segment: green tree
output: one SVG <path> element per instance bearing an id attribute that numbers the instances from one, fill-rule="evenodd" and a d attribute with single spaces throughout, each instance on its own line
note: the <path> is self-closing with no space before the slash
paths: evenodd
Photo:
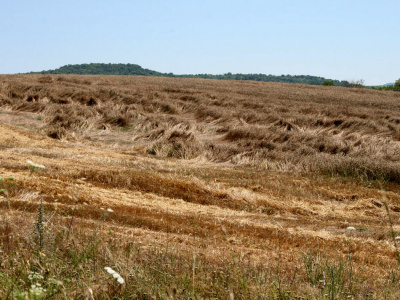
<path id="1" fill-rule="evenodd" d="M 399 79 L 395 82 L 394 86 L 394 90 L 396 91 L 400 91 L 400 79 Z"/>
<path id="2" fill-rule="evenodd" d="M 324 86 L 334 86 L 335 85 L 333 80 L 326 80 L 321 84 Z"/>

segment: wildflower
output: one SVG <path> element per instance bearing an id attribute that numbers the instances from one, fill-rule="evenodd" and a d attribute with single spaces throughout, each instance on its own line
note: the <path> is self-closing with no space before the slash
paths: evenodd
<path id="1" fill-rule="evenodd" d="M 117 282 L 121 284 L 121 285 L 125 283 L 125 281 L 121 276 L 120 274 L 119 274 L 111 268 L 109 267 L 105 267 L 104 269 L 115 278 L 117 279 Z"/>
<path id="2" fill-rule="evenodd" d="M 28 276 L 28 279 L 33 282 L 40 281 L 41 281 L 45 278 L 40 274 L 35 272 L 30 272 Z"/>
<path id="3" fill-rule="evenodd" d="M 115 212 L 110 208 L 108 208 L 107 211 L 110 212 Z"/>
<path id="4" fill-rule="evenodd" d="M 40 283 L 35 283 L 37 284 L 32 284 L 32 285 L 29 291 L 30 296 L 32 296 L 32 299 L 36 299 L 40 298 L 46 293 L 46 289 L 43 288 Z"/>
<path id="5" fill-rule="evenodd" d="M 27 160 L 26 162 L 31 166 L 34 168 L 44 169 L 47 168 L 43 165 L 37 164 L 31 161 L 32 160 Z"/>
<path id="6" fill-rule="evenodd" d="M 120 276 L 117 280 L 119 284 L 120 282 L 121 285 L 125 283 L 124 279 Z"/>
<path id="7" fill-rule="evenodd" d="M 347 230 L 356 230 L 356 228 L 351 226 L 347 227 Z"/>
<path id="8" fill-rule="evenodd" d="M 31 286 L 29 290 L 29 299 L 41 299 L 47 291 L 45 288 L 43 288 L 40 282 L 42 282 L 44 278 L 41 274 L 34 272 L 30 272 L 28 276 L 29 281 L 33 282 L 32 283 Z M 28 296 L 27 293 L 25 293 L 25 296 Z"/>

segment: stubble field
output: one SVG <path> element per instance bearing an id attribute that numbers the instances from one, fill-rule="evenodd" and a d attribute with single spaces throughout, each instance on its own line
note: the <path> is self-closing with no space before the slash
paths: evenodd
<path id="1" fill-rule="evenodd" d="M 75 299 L 210 299 L 375 299 L 400 297 L 400 273 L 396 239 L 400 218 L 400 93 L 385 91 L 272 83 L 118 76 L 28 75 L 0 75 L 0 299 L 37 296 L 42 298 Z M 120 285 L 103 267 L 112 267 L 126 281 Z M 27 160 L 46 167 L 33 167 Z"/>

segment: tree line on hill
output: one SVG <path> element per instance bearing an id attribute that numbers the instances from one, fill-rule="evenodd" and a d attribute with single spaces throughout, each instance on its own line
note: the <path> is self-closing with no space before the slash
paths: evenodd
<path id="1" fill-rule="evenodd" d="M 165 74 L 147 69 L 145 69 L 138 65 L 134 64 L 113 64 L 93 63 L 88 64 L 77 64 L 71 65 L 71 64 L 63 66 L 57 69 L 37 72 L 30 72 L 30 74 L 65 74 L 88 75 L 128 75 L 151 76 L 165 76 Z"/>
<path id="2" fill-rule="evenodd" d="M 387 84 L 382 86 L 367 86 L 369 87 L 364 86 L 364 80 L 353 81 L 351 82 L 345 81 L 341 81 L 341 86 L 346 87 L 352 87 L 367 88 L 379 90 L 385 90 L 400 91 L 400 79 L 398 79 L 395 83 L 391 84 Z M 326 80 L 321 84 L 324 86 L 333 86 L 338 85 L 332 80 Z"/>
<path id="3" fill-rule="evenodd" d="M 82 64 L 66 65 L 57 69 L 37 72 L 31 72 L 28 74 L 66 74 L 89 75 L 125 75 L 150 76 L 180 78 L 200 78 L 209 79 L 232 80 L 245 80 L 271 82 L 293 83 L 315 85 L 353 87 L 364 87 L 364 80 L 352 81 L 353 82 L 328 79 L 323 77 L 304 75 L 278 75 L 255 74 L 227 73 L 218 75 L 208 74 L 190 74 L 178 75 L 171 73 L 165 73 L 143 68 L 136 64 L 120 64 L 91 63 L 89 64 Z M 392 85 L 368 87 L 371 88 L 381 90 L 389 90 L 400 91 L 400 78 Z"/>
<path id="4" fill-rule="evenodd" d="M 398 79 L 394 84 L 390 85 L 381 86 L 377 87 L 374 87 L 374 89 L 383 90 L 387 90 L 400 91 L 400 79 Z"/>
<path id="5" fill-rule="evenodd" d="M 117 64 L 92 63 L 88 64 L 65 65 L 57 69 L 37 72 L 31 72 L 28 74 L 67 74 L 90 75 L 126 75 L 149 76 L 169 77 L 178 78 L 199 78 L 210 79 L 233 80 L 246 80 L 271 82 L 294 83 L 316 85 L 320 85 L 329 79 L 322 77 L 306 75 L 282 75 L 278 76 L 274 75 L 258 74 L 237 74 L 227 73 L 219 75 L 207 74 L 194 74 L 176 75 L 172 73 L 163 73 L 143 68 L 141 66 L 134 64 Z M 341 86 L 345 82 L 336 80 L 330 80 L 336 85 Z"/>

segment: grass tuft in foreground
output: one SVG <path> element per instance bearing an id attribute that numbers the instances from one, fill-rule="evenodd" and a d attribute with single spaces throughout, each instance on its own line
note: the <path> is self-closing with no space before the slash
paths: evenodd
<path id="1" fill-rule="evenodd" d="M 354 257 L 351 250 L 345 257 L 336 259 L 323 253 L 311 250 L 296 258 L 295 267 L 282 259 L 257 262 L 247 259 L 241 254 L 227 249 L 218 257 L 208 258 L 194 247 L 189 251 L 178 244 L 169 244 L 162 246 L 139 243 L 132 237 L 128 239 L 106 228 L 105 225 L 92 224 L 92 230 L 82 229 L 79 218 L 57 216 L 50 219 L 43 210 L 43 205 L 39 205 L 37 215 L 22 213 L 21 217 L 12 223 L 3 215 L 0 220 L 0 247 L 1 257 L 0 280 L 0 299 L 193 299 L 197 298 L 228 299 L 363 299 L 390 298 L 400 295 L 398 266 L 385 271 L 385 288 L 379 292 L 367 282 L 361 271 L 354 269 Z M 32 238 L 23 228 L 33 227 L 35 234 Z"/>

